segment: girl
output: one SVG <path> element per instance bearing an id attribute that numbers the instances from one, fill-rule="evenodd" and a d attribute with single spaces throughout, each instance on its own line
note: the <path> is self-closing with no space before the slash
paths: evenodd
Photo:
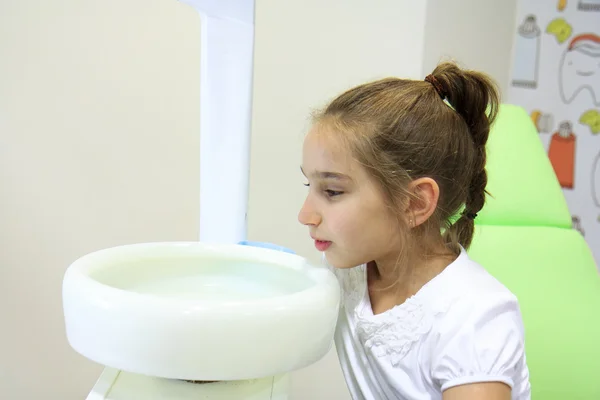
<path id="1" fill-rule="evenodd" d="M 344 294 L 335 340 L 343 372 L 353 399 L 462 399 L 530 399 L 529 375 L 524 348 L 524 331 L 518 303 L 514 295 L 466 254 L 474 232 L 474 220 L 484 204 L 486 183 L 486 140 L 498 108 L 498 94 L 494 83 L 482 73 L 463 70 L 451 63 L 440 64 L 423 82 L 391 78 L 357 86 L 342 94 L 316 115 L 303 147 L 302 170 L 308 180 L 309 191 L 298 220 L 308 227 L 316 246 L 339 279 Z"/>

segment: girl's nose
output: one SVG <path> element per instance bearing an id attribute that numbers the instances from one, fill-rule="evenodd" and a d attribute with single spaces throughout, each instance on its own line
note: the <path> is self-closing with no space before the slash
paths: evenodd
<path id="1" fill-rule="evenodd" d="M 309 198 L 307 198 L 304 203 L 298 215 L 298 219 L 301 224 L 309 226 L 318 226 L 321 222 L 321 218 L 320 214 L 316 212 L 315 208 L 310 204 Z"/>

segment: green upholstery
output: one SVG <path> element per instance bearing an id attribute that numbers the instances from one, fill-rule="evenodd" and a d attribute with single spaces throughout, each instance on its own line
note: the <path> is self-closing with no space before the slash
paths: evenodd
<path id="1" fill-rule="evenodd" d="M 531 375 L 532 395 L 533 400 L 600 399 L 600 276 L 591 252 L 582 236 L 571 228 L 571 218 L 559 185 L 532 121 L 524 110 L 516 106 L 502 105 L 497 123 L 490 134 L 488 149 L 488 190 L 494 198 L 489 199 L 476 221 L 476 232 L 469 254 L 508 287 L 519 299 L 525 324 L 527 357 Z"/>
<path id="2" fill-rule="evenodd" d="M 571 227 L 571 216 L 561 188 L 549 159 L 541 143 L 536 128 L 523 108 L 511 105 L 502 105 L 496 122 L 490 135 L 487 148 L 488 191 L 492 195 L 486 201 L 486 205 L 479 215 L 477 222 L 488 225 L 511 225 Z"/>

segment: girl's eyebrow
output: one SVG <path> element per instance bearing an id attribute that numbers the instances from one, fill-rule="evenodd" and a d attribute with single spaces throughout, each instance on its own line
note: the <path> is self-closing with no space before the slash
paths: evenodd
<path id="1" fill-rule="evenodd" d="M 310 175 L 317 178 L 322 179 L 329 179 L 342 180 L 351 181 L 352 180 L 348 175 L 336 172 L 326 171 L 315 171 Z M 301 171 L 302 171 L 303 175 L 307 176 L 306 175 L 302 167 L 300 167 Z"/>

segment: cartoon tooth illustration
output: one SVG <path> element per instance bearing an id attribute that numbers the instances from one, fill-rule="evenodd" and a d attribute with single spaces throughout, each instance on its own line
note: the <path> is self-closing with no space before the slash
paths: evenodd
<path id="1" fill-rule="evenodd" d="M 549 145 L 548 156 L 550 160 L 560 184 L 562 188 L 573 189 L 574 185 L 575 171 L 575 159 L 576 137 L 572 130 L 572 125 L 570 121 L 565 121 L 559 124 L 559 128 L 557 132 L 553 134 Z"/>
<path id="2" fill-rule="evenodd" d="M 579 120 L 581 124 L 589 126 L 590 130 L 591 130 L 592 134 L 596 134 L 600 133 L 600 111 L 591 109 L 584 112 L 581 116 Z"/>
<path id="3" fill-rule="evenodd" d="M 591 183 L 592 195 L 595 205 L 600 208 L 600 152 L 596 157 L 593 163 L 591 177 L 592 182 Z"/>
<path id="4" fill-rule="evenodd" d="M 558 43 L 561 44 L 570 37 L 572 32 L 572 28 L 570 24 L 566 20 L 562 18 L 556 18 L 547 25 L 546 32 L 550 34 L 554 35 Z"/>
<path id="5" fill-rule="evenodd" d="M 578 9 L 581 11 L 600 11 L 600 0 L 579 0 L 578 5 Z"/>
<path id="6" fill-rule="evenodd" d="M 532 111 L 530 116 L 539 133 L 549 133 L 553 128 L 554 123 L 552 114 L 546 114 L 538 110 Z"/>
<path id="7" fill-rule="evenodd" d="M 559 69 L 559 87 L 561 97 L 564 103 L 568 104 L 572 102 L 574 98 L 584 91 L 588 91 L 592 94 L 593 101 L 596 106 L 600 106 L 600 36 L 591 33 L 578 35 L 572 39 L 563 55 Z"/>
<path id="8" fill-rule="evenodd" d="M 518 34 L 515 43 L 515 48 L 512 85 L 517 87 L 532 88 L 536 88 L 537 84 L 539 63 L 540 37 L 541 31 L 536 22 L 536 17 L 533 15 L 528 15 L 518 29 Z"/>

